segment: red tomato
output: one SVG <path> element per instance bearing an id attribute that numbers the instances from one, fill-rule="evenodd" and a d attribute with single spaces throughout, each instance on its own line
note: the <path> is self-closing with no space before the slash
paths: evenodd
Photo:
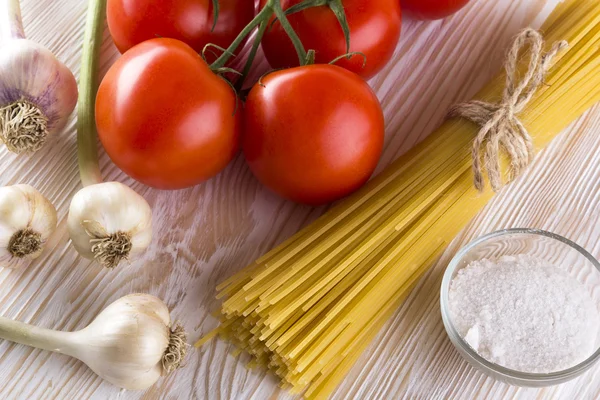
<path id="1" fill-rule="evenodd" d="M 367 65 L 363 68 L 363 56 L 354 56 L 350 60 L 344 59 L 335 63 L 366 78 L 372 77 L 386 65 L 392 56 L 400 37 L 401 25 L 401 12 L 398 0 L 344 0 L 344 6 L 351 35 L 351 52 L 363 52 L 367 58 Z M 337 57 L 347 53 L 344 35 L 337 19 L 328 6 L 318 6 L 290 15 L 289 20 L 307 50 L 311 49 L 316 50 L 316 63 L 328 63 Z M 296 51 L 280 23 L 276 22 L 271 29 L 268 29 L 262 41 L 263 50 L 270 65 L 275 69 L 298 66 L 299 64 Z M 303 0 L 281 0 L 282 8 L 287 9 Z M 261 0 L 262 7 L 267 0 Z"/>
<path id="2" fill-rule="evenodd" d="M 159 37 L 167 37 L 182 40 L 200 53 L 208 42 L 227 48 L 238 34 L 251 20 L 255 13 L 255 6 L 252 0 L 219 0 L 220 8 L 219 16 L 214 31 L 210 32 L 214 23 L 212 0 L 108 0 L 107 7 L 107 18 L 110 31 L 116 45 L 122 53 L 137 44 L 143 41 Z"/>
<path id="3" fill-rule="evenodd" d="M 236 98 L 234 92 L 224 80 L 213 73 L 205 62 L 191 47 L 175 39 L 158 38 L 141 43 L 124 54 L 110 69 L 100 85 L 96 102 L 96 121 L 99 137 L 107 153 L 117 166 L 133 178 L 147 185 L 162 189 L 179 189 L 197 184 L 215 175 L 230 162 L 238 150 L 241 116 L 241 109 L 236 110 Z"/>
<path id="4" fill-rule="evenodd" d="M 339 67 L 325 64 L 307 66 L 273 72 L 252 88 L 247 99 L 245 113 L 245 134 L 243 140 L 243 150 L 252 171 L 263 184 L 285 198 L 301 203 L 316 205 L 332 202 L 355 191 L 367 181 L 373 172 L 381 155 L 384 137 L 384 119 L 380 103 L 371 89 L 359 76 Z"/>
<path id="5" fill-rule="evenodd" d="M 470 0 L 401 0 L 402 8 L 407 11 L 413 16 L 420 19 L 429 19 L 431 20 L 444 18 L 456 12 L 466 5 Z"/>

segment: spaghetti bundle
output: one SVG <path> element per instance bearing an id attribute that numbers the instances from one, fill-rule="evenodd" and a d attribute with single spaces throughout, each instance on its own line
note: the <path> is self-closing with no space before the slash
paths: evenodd
<path id="1" fill-rule="evenodd" d="M 417 281 L 459 232 L 493 195 L 491 188 L 479 192 L 473 185 L 471 148 L 478 126 L 456 118 L 446 122 L 423 142 L 395 162 L 357 193 L 285 242 L 218 286 L 218 297 L 224 299 L 219 315 L 221 325 L 199 342 L 198 347 L 217 334 L 252 356 L 250 366 L 267 367 L 280 377 L 283 385 L 307 398 L 325 398 L 332 392 L 385 322 L 403 301 Z M 600 3 L 595 0 L 569 0 L 557 7 L 542 29 L 547 43 L 566 40 L 570 46 L 558 54 L 554 65 L 547 73 L 545 83 L 519 114 L 519 118 L 532 134 L 536 148 L 543 147 L 572 121 L 600 99 Z M 500 75 L 480 92 L 476 99 L 492 102 L 502 97 L 505 75 Z"/>

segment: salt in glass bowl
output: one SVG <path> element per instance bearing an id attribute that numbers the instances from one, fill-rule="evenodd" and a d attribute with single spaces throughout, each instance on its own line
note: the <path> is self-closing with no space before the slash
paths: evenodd
<path id="1" fill-rule="evenodd" d="M 513 385 L 531 387 L 541 387 L 555 385 L 571 380 L 588 370 L 600 359 L 600 332 L 596 339 L 595 352 L 585 360 L 574 366 L 564 370 L 550 373 L 529 373 L 513 370 L 488 361 L 478 354 L 460 335 L 453 325 L 449 308 L 449 294 L 450 284 L 460 269 L 464 268 L 472 261 L 484 259 L 495 259 L 505 255 L 526 254 L 541 258 L 566 271 L 580 282 L 589 293 L 600 313 L 600 263 L 584 249 L 566 238 L 546 231 L 531 229 L 508 229 L 491 233 L 478 238 L 460 250 L 451 261 L 445 271 L 441 287 L 441 314 L 446 331 L 451 341 L 461 355 L 473 366 L 491 377 Z"/>

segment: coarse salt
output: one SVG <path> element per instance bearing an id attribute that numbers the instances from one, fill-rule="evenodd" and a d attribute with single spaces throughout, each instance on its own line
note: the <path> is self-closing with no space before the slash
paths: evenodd
<path id="1" fill-rule="evenodd" d="M 473 262 L 459 271 L 451 283 L 449 294 L 449 307 L 452 321 L 458 332 L 472 348 L 489 361 L 517 371 L 535 373 L 546 373 L 560 371 L 578 364 L 590 356 L 597 349 L 600 324 L 598 309 L 586 288 L 566 271 L 540 258 L 527 255 L 502 256 L 496 260 L 485 259 Z"/>

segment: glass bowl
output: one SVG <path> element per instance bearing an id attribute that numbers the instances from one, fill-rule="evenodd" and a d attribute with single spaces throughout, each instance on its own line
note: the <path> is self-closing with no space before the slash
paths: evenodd
<path id="1" fill-rule="evenodd" d="M 449 338 L 460 354 L 473 366 L 491 377 L 516 386 L 539 387 L 559 384 L 570 380 L 580 375 L 593 366 L 600 358 L 600 333 L 595 343 L 596 351 L 584 361 L 568 369 L 550 373 L 526 373 L 503 367 L 483 358 L 462 338 L 452 323 L 448 297 L 451 282 L 459 270 L 467 266 L 470 262 L 485 258 L 492 259 L 507 255 L 527 254 L 545 259 L 556 266 L 564 269 L 585 286 L 600 311 L 600 263 L 585 250 L 568 239 L 552 233 L 533 229 L 508 229 L 495 232 L 482 236 L 461 249 L 454 257 L 446 269 L 441 286 L 441 311 L 443 322 Z"/>

